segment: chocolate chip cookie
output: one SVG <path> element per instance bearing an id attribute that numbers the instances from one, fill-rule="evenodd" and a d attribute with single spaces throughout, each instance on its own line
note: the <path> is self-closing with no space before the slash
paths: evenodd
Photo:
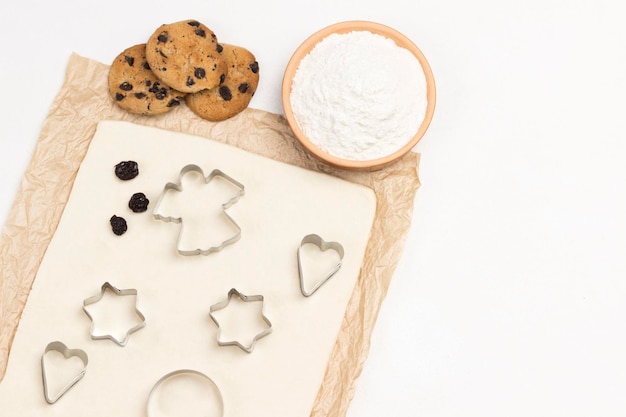
<path id="1" fill-rule="evenodd" d="M 183 101 L 185 93 L 173 89 L 160 81 L 151 70 L 146 60 L 146 44 L 139 44 L 128 48 L 118 55 L 113 62 L 109 70 L 108 76 L 109 92 L 115 103 L 123 109 L 135 114 L 150 115 L 162 114 L 171 110 Z"/>
<path id="2" fill-rule="evenodd" d="M 248 50 L 242 47 L 228 44 L 223 44 L 222 54 L 227 64 L 228 69 L 224 82 L 215 88 L 186 95 L 185 100 L 189 108 L 202 118 L 212 121 L 219 121 L 227 119 L 243 111 L 249 104 L 257 88 L 259 80 L 259 65 L 254 55 Z"/>
<path id="3" fill-rule="evenodd" d="M 161 25 L 150 37 L 147 42 L 146 57 L 151 69 L 162 82 L 179 91 L 189 93 L 216 87 L 223 81 L 227 71 L 226 64 L 221 53 L 222 47 L 218 42 L 215 33 L 203 24 L 195 20 L 186 20 L 173 23 Z"/>

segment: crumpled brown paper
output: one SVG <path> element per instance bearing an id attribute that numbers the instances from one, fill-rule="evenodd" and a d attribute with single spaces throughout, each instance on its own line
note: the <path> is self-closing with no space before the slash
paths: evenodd
<path id="1" fill-rule="evenodd" d="M 336 176 L 372 188 L 377 198 L 377 209 L 361 272 L 345 313 L 342 327 L 329 361 L 324 379 L 311 413 L 313 417 L 344 416 L 355 391 L 357 380 L 369 351 L 371 334 L 381 305 L 402 252 L 407 232 L 412 218 L 414 198 L 419 185 L 418 172 L 419 155 L 411 152 L 400 161 L 379 171 L 369 172 L 342 171 L 325 165 L 306 153 L 293 136 L 283 116 L 249 108 L 229 120 L 215 123 L 199 119 L 184 104 L 167 114 L 154 117 L 136 116 L 119 109 L 109 97 L 107 83 L 108 65 L 73 54 L 68 63 L 65 81 L 51 107 L 0 238 L 0 381 L 5 373 L 11 346 L 21 315 L 41 261 L 54 234 L 69 196 L 75 176 L 95 131 L 97 123 L 102 120 L 121 120 L 211 138 L 273 159 Z"/>

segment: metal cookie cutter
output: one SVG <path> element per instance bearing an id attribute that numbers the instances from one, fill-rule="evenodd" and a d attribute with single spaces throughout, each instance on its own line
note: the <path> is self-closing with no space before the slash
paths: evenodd
<path id="1" fill-rule="evenodd" d="M 342 261 L 344 256 L 344 248 L 339 242 L 326 242 L 318 234 L 309 234 L 304 237 L 301 242 L 297 252 L 298 266 L 300 289 L 303 296 L 308 297 L 313 294 L 334 275 L 338 272 L 342 265 Z M 303 267 L 302 269 L 301 251 L 302 247 L 307 244 L 312 244 L 318 247 L 323 252 L 327 250 L 334 250 L 339 256 L 339 260 L 335 266 L 329 271 L 323 279 L 317 282 L 311 290 L 307 291 L 305 288 Z"/>
<path id="2" fill-rule="evenodd" d="M 219 346 L 237 346 L 249 354 L 253 351 L 257 341 L 262 338 L 268 335 L 272 332 L 272 324 L 268 318 L 264 314 L 262 308 L 261 311 L 262 320 L 267 324 L 268 328 L 265 330 L 259 333 L 253 338 L 251 343 L 247 347 L 238 341 L 228 341 L 224 342 L 220 340 L 221 334 L 220 324 L 214 316 L 213 313 L 226 308 L 229 304 L 233 296 L 236 296 L 244 302 L 259 302 L 264 303 L 264 297 L 261 295 L 256 295 L 248 296 L 241 293 L 234 288 L 232 288 L 228 293 L 228 297 L 223 301 L 213 305 L 210 308 L 210 317 L 217 327 L 217 342 Z"/>
<path id="3" fill-rule="evenodd" d="M 233 219 L 226 211 L 230 207 L 238 201 L 244 194 L 244 186 L 240 183 L 218 169 L 213 170 L 208 176 L 205 176 L 202 168 L 194 164 L 190 164 L 183 167 L 180 172 L 178 182 L 174 183 L 170 182 L 166 184 L 162 192 L 153 208 L 153 216 L 155 219 L 167 222 L 180 223 L 181 227 L 177 243 L 177 250 L 179 254 L 187 256 L 196 255 L 206 255 L 218 251 L 240 239 L 241 235 L 241 229 Z M 224 241 L 219 245 L 210 247 L 205 249 L 199 248 L 191 250 L 184 250 L 180 248 L 182 236 L 183 236 L 184 223 L 182 217 L 163 216 L 158 214 L 158 210 L 164 198 L 168 191 L 173 190 L 180 192 L 183 190 L 182 179 L 188 172 L 196 172 L 203 176 L 204 180 L 207 184 L 216 177 L 220 177 L 233 185 L 239 190 L 235 197 L 232 198 L 222 205 L 222 211 L 229 223 L 235 228 L 236 232 L 232 237 Z"/>
<path id="4" fill-rule="evenodd" d="M 213 390 L 217 400 L 217 404 L 219 411 L 218 417 L 224 416 L 224 411 L 223 398 L 220 389 L 214 381 L 206 375 L 198 371 L 190 369 L 179 369 L 181 370 L 176 370 L 169 373 L 160 378 L 155 384 L 149 393 L 146 406 L 147 408 L 146 412 L 148 417 L 151 415 L 150 410 L 151 410 L 155 395 L 160 387 L 176 378 L 185 377 L 189 377 L 198 378 L 209 385 L 212 390 Z"/>
<path id="5" fill-rule="evenodd" d="M 86 372 L 88 361 L 88 356 L 82 349 L 70 349 L 63 343 L 59 341 L 55 341 L 48 344 L 41 358 L 42 375 L 45 401 L 49 404 L 53 404 L 60 398 L 80 380 L 82 379 Z M 62 354 L 67 360 L 71 357 L 78 357 L 83 363 L 83 367 L 78 374 L 75 375 L 57 394 L 52 396 L 50 395 L 47 381 L 45 361 L 46 354 L 51 351 L 56 351 Z"/>
<path id="6" fill-rule="evenodd" d="M 137 307 L 137 289 L 119 289 L 115 287 L 108 282 L 105 282 L 102 286 L 99 294 L 88 298 L 83 301 L 83 310 L 91 321 L 90 331 L 90 335 L 93 340 L 97 340 L 108 339 L 123 347 L 126 345 L 131 334 L 146 326 L 146 320 L 144 315 Z M 129 296 L 127 295 L 135 296 L 135 311 L 137 315 L 141 320 L 141 322 L 129 329 L 122 340 L 119 340 L 112 335 L 94 335 L 95 322 L 86 307 L 89 305 L 96 303 L 102 299 L 107 289 L 109 290 L 118 296 Z"/>

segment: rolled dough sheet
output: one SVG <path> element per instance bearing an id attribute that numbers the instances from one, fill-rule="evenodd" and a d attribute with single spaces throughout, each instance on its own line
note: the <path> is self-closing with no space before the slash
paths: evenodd
<path id="1" fill-rule="evenodd" d="M 203 138 L 119 121 L 101 121 L 78 173 L 67 206 L 39 269 L 21 319 L 9 359 L 6 376 L 0 386 L 0 402 L 3 414 L 26 416 L 144 416 L 148 394 L 155 382 L 169 371 L 186 368 L 203 372 L 214 380 L 223 394 L 225 417 L 252 415 L 259 417 L 308 417 L 316 398 L 354 286 L 359 274 L 376 207 L 375 194 L 368 188 L 324 174 L 289 165 Z M 180 256 L 175 250 L 181 224 L 160 222 L 152 217 L 151 210 L 167 182 L 177 181 L 182 166 L 196 164 L 207 174 L 217 168 L 244 185 L 246 194 L 227 211 L 242 229 L 241 240 L 207 256 Z M 210 306 L 224 300 L 232 287 L 247 295 L 264 295 L 264 313 L 273 325 L 273 333 L 260 340 L 250 355 L 235 346 L 221 347 L 216 344 L 216 327 L 209 317 Z M 146 327 L 131 335 L 128 344 L 123 348 L 108 340 L 92 340 L 89 335 L 90 320 L 83 310 L 83 300 L 97 294 L 105 281 L 120 289 L 137 289 L 137 306 L 146 317 Z M 302 296 L 299 288 L 296 252 L 303 236 L 312 233 L 342 244 L 346 252 L 338 273 L 308 299 Z M 47 344 L 55 340 L 86 351 L 90 360 L 85 377 L 52 406 L 44 401 L 40 358 Z M 131 159 L 139 162 L 139 177 L 122 182 L 112 174 L 115 163 Z M 132 213 L 127 206 L 130 195 L 142 191 L 151 200 L 148 213 Z M 108 220 L 113 214 L 127 218 L 128 230 L 122 237 L 113 235 Z M 195 416 L 194 403 L 180 404 L 180 415 Z"/>

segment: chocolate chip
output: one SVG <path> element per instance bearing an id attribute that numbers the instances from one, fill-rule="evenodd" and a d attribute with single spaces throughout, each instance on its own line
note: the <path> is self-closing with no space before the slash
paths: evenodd
<path id="1" fill-rule="evenodd" d="M 142 66 L 143 66 L 144 69 L 149 70 L 151 69 L 149 64 L 146 62 L 144 62 Z"/>
<path id="2" fill-rule="evenodd" d="M 132 84 L 131 84 L 127 82 L 124 82 L 119 85 L 119 88 L 124 91 L 131 91 L 133 88 Z"/>
<path id="3" fill-rule="evenodd" d="M 222 53 L 223 49 L 223 46 L 219 44 L 217 44 L 216 49 L 218 53 Z"/>
<path id="4" fill-rule="evenodd" d="M 172 107 L 180 105 L 180 101 L 176 99 L 172 99 L 168 102 L 167 107 Z"/>
<path id="5" fill-rule="evenodd" d="M 149 87 L 152 83 L 151 80 L 146 80 L 145 83 L 145 85 Z"/>
<path id="6" fill-rule="evenodd" d="M 166 87 L 161 87 L 160 83 L 159 82 L 155 82 L 152 86 L 148 91 L 154 94 L 155 94 L 155 98 L 159 100 L 163 100 L 167 95 L 168 91 Z"/>
<path id="7" fill-rule="evenodd" d="M 138 213 L 145 212 L 147 209 L 149 204 L 149 200 L 144 193 L 139 192 L 132 195 L 129 201 L 128 206 L 134 213 Z"/>
<path id="8" fill-rule="evenodd" d="M 223 100 L 228 101 L 230 101 L 232 98 L 232 94 L 230 90 L 227 86 L 223 86 L 219 87 L 219 93 Z"/>
<path id="9" fill-rule="evenodd" d="M 194 69 L 194 76 L 199 79 L 201 79 L 205 77 L 206 75 L 205 69 L 200 67 Z"/>
<path id="10" fill-rule="evenodd" d="M 212 39 L 215 40 L 217 39 L 215 33 L 212 33 L 211 36 Z"/>
<path id="11" fill-rule="evenodd" d="M 114 215 L 110 218 L 110 223 L 112 230 L 114 234 L 119 236 L 124 234 L 127 230 L 128 229 L 126 220 L 122 217 L 121 217 Z"/>
<path id="12" fill-rule="evenodd" d="M 134 178 L 139 174 L 138 165 L 135 161 L 130 160 L 128 161 L 122 161 L 115 165 L 114 171 L 116 176 L 120 179 L 125 181 L 130 180 Z"/>
<path id="13" fill-rule="evenodd" d="M 250 63 L 250 68 L 253 73 L 258 73 L 259 69 L 259 65 L 257 61 L 254 61 L 251 65 Z"/>
<path id="14" fill-rule="evenodd" d="M 168 41 L 168 32 L 166 31 L 164 31 L 160 33 L 157 38 L 158 42 L 164 43 Z"/>
<path id="15" fill-rule="evenodd" d="M 188 76 L 186 82 L 186 86 L 190 87 L 191 86 L 195 84 L 195 82 L 192 77 Z"/>
<path id="16" fill-rule="evenodd" d="M 245 94 L 248 90 L 249 88 L 249 84 L 247 83 L 243 83 L 238 86 L 239 93 Z"/>
<path id="17" fill-rule="evenodd" d="M 124 99 L 125 97 L 126 96 L 120 93 L 116 93 L 115 97 L 116 101 L 120 101 Z"/>
<path id="18" fill-rule="evenodd" d="M 199 27 L 200 23 L 197 21 L 191 21 L 187 23 L 189 24 L 188 25 L 195 27 Z"/>
<path id="19" fill-rule="evenodd" d="M 127 62 L 130 67 L 134 66 L 134 57 L 126 55 L 124 57 L 126 62 Z"/>
<path id="20" fill-rule="evenodd" d="M 199 36 L 203 38 L 206 38 L 206 34 L 204 30 L 200 28 L 199 28 L 194 31 L 194 33 L 198 36 Z"/>
<path id="21" fill-rule="evenodd" d="M 135 93 L 134 95 L 137 99 L 141 99 L 147 96 L 146 95 L 146 94 L 142 92 L 138 92 L 140 93 Z"/>
<path id="22" fill-rule="evenodd" d="M 221 73 L 220 78 L 219 84 L 220 84 L 224 83 L 225 79 L 225 74 L 222 74 Z"/>

